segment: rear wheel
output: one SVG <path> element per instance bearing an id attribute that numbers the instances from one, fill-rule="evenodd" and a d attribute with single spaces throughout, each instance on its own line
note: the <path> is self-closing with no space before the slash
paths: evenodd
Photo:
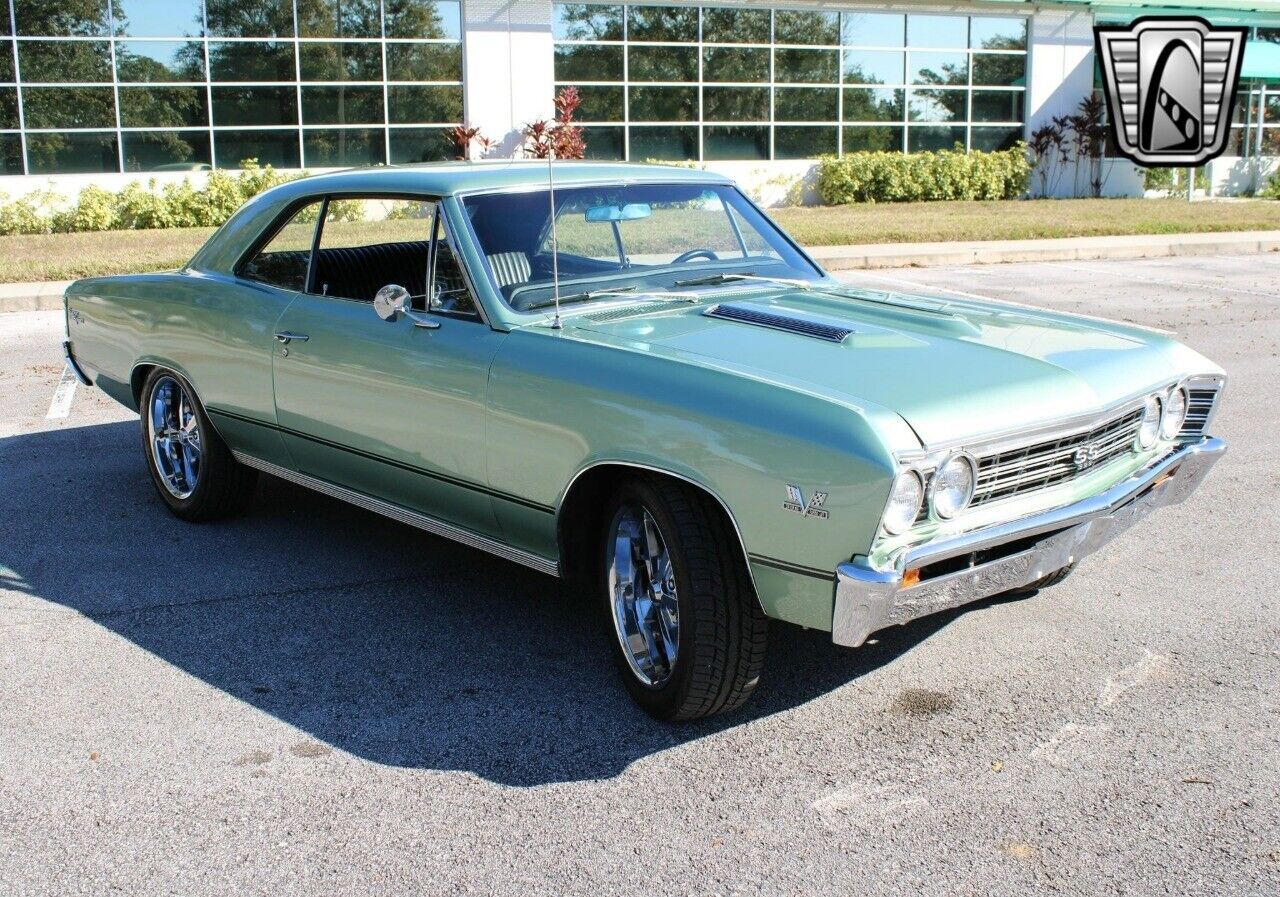
<path id="1" fill-rule="evenodd" d="M 615 660 L 628 692 L 645 711 L 662 720 L 688 720 L 731 710 L 744 703 L 755 689 L 764 662 L 768 625 L 751 586 L 739 547 L 718 509 L 696 490 L 672 481 L 654 478 L 627 481 L 614 492 L 604 516 L 602 584 Z"/>
<path id="2" fill-rule="evenodd" d="M 158 368 L 151 372 L 144 382 L 140 409 L 144 452 L 153 481 L 160 496 L 175 515 L 190 521 L 205 521 L 227 516 L 241 509 L 251 494 L 257 472 L 238 463 L 211 425 L 205 412 L 188 384 L 175 372 Z"/>

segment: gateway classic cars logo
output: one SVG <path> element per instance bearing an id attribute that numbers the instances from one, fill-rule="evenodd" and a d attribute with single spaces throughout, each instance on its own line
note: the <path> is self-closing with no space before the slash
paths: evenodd
<path id="1" fill-rule="evenodd" d="M 1109 114 L 1116 143 L 1125 156 L 1142 165 L 1156 167 L 1195 166 L 1222 154 L 1229 131 L 1244 49 L 1246 28 L 1216 27 L 1199 18 L 1162 18 L 1142 17 L 1128 26 L 1096 26 L 1095 36 L 1107 97 Z"/>

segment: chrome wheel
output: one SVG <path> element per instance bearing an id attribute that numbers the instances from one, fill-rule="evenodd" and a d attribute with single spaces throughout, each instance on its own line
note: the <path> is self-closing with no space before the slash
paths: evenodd
<path id="1" fill-rule="evenodd" d="M 202 450 L 199 423 L 194 405 L 179 382 L 171 376 L 161 376 L 156 380 L 151 392 L 148 411 L 148 434 L 155 468 L 167 491 L 177 499 L 190 498 L 198 483 L 201 468 Z"/>
<path id="2" fill-rule="evenodd" d="M 655 520 L 646 509 L 633 505 L 625 505 L 618 510 L 611 525 L 607 547 L 607 575 L 615 630 L 632 671 L 646 686 L 662 686 L 670 677 L 676 661 L 679 642 L 679 614 L 674 573 L 669 551 Z"/>

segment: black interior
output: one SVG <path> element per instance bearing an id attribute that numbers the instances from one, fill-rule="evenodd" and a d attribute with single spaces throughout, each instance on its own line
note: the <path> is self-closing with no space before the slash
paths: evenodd
<path id="1" fill-rule="evenodd" d="M 399 284 L 415 295 L 425 293 L 429 240 L 406 242 L 395 242 L 355 247 L 323 248 L 316 252 L 313 275 L 312 292 L 371 302 L 379 289 L 388 284 Z"/>

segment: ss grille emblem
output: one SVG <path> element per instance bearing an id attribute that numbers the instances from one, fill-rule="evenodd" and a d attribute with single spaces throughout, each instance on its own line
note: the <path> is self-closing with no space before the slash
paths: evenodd
<path id="1" fill-rule="evenodd" d="M 1102 454 L 1103 449 L 1101 445 L 1097 443 L 1094 443 L 1082 446 L 1073 453 L 1072 459 L 1077 469 L 1084 469 L 1096 463 Z"/>
<path id="2" fill-rule="evenodd" d="M 797 485 L 787 484 L 787 499 L 783 504 L 783 509 L 805 516 L 824 520 L 829 518 L 829 512 L 822 507 L 829 496 L 827 492 L 814 492 L 807 503 L 804 498 L 802 491 Z"/>

